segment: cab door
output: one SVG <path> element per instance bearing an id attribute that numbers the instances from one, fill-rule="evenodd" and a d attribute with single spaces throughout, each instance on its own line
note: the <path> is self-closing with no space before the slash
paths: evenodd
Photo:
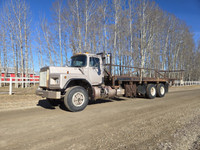
<path id="1" fill-rule="evenodd" d="M 103 81 L 103 71 L 102 60 L 100 58 L 96 57 L 90 57 L 89 60 L 89 78 L 92 85 L 98 85 L 102 83 Z"/>

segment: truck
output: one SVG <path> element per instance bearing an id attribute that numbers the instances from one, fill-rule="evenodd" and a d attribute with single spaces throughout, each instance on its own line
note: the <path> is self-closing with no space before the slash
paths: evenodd
<path id="1" fill-rule="evenodd" d="M 154 99 L 156 97 L 164 97 L 167 92 L 169 87 L 169 83 L 173 84 L 174 78 L 170 78 L 170 73 L 178 72 L 182 74 L 183 70 L 175 71 L 169 71 L 154 69 L 133 67 L 128 65 L 128 66 L 119 65 L 113 64 L 112 53 L 99 53 L 95 54 L 85 53 L 77 53 L 71 57 L 71 64 L 65 67 L 45 66 L 40 69 L 40 74 L 39 87 L 36 92 L 36 94 L 45 98 L 49 101 L 51 105 L 55 105 L 58 101 L 62 103 L 69 111 L 74 112 L 80 111 L 84 110 L 90 101 L 94 101 L 100 99 L 119 97 L 123 96 L 126 97 L 145 97 L 150 99 Z"/>

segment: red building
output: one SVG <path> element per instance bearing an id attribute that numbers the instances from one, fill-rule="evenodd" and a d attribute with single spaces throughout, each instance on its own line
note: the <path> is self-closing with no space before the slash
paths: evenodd
<path id="1" fill-rule="evenodd" d="M 14 68 L 7 68 L 5 72 L 5 69 L 2 68 L 1 77 L 1 81 L 10 81 L 10 77 L 14 78 L 16 77 L 15 74 Z M 29 81 L 34 81 L 35 78 L 35 81 L 39 81 L 39 75 L 37 75 L 33 72 L 35 71 L 29 70 L 28 71 L 28 77 L 24 72 L 24 77 L 30 78 Z M 18 78 L 22 77 L 22 75 L 19 71 L 17 74 L 17 76 Z M 17 79 L 12 79 L 12 81 L 14 81 Z M 18 81 L 20 80 L 19 78 L 18 80 Z"/>

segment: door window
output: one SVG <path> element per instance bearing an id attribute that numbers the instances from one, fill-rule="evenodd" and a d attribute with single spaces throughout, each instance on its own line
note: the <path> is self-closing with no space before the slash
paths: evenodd
<path id="1" fill-rule="evenodd" d="M 100 67 L 100 62 L 99 58 L 91 57 L 90 56 L 90 61 L 89 66 L 92 67 Z"/>

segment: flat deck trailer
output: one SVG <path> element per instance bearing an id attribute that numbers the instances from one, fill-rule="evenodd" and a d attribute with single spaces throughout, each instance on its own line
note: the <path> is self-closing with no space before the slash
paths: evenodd
<path id="1" fill-rule="evenodd" d="M 133 97 L 141 96 L 146 97 L 152 99 L 156 97 L 163 97 L 168 92 L 169 84 L 174 82 L 178 78 L 182 78 L 183 74 L 183 70 L 173 71 L 169 71 L 153 69 L 133 67 L 129 66 L 117 65 L 112 65 L 112 53 L 107 54 L 103 53 L 94 54 L 84 53 L 79 53 L 71 57 L 71 65 L 68 67 L 56 67 L 50 66 L 44 67 L 40 69 L 40 81 L 39 88 L 36 92 L 36 94 L 46 98 L 52 105 L 56 105 L 59 100 L 63 101 L 67 109 L 73 112 L 84 110 L 90 100 L 94 100 L 106 98 L 110 98 L 118 96 Z"/>

